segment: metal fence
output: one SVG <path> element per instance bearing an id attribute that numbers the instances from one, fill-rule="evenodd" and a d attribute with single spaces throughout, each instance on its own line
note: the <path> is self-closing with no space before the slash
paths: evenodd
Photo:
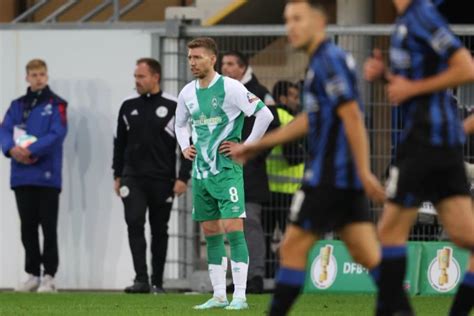
<path id="1" fill-rule="evenodd" d="M 303 79 L 307 61 L 306 55 L 289 48 L 282 26 L 221 26 L 206 28 L 194 26 L 178 29 L 174 36 L 156 35 L 156 53 L 164 65 L 163 84 L 167 90 L 177 93 L 184 84 L 193 79 L 187 68 L 186 44 L 189 39 L 198 36 L 210 36 L 216 40 L 221 52 L 236 50 L 241 52 L 249 58 L 250 64 L 259 81 L 271 91 L 274 83 L 279 80 L 285 80 L 296 82 Z M 359 83 L 366 114 L 366 118 L 371 144 L 371 162 L 374 171 L 379 178 L 385 179 L 386 173 L 394 154 L 393 142 L 394 134 L 400 131 L 400 123 L 394 116 L 393 107 L 387 102 L 382 83 L 368 84 L 360 78 Z M 188 279 L 193 271 L 206 268 L 206 254 L 202 235 L 197 224 L 191 223 L 191 202 L 189 197 L 180 200 L 178 209 L 179 227 L 178 235 L 180 251 L 176 261 L 180 264 L 180 277 Z M 357 27 L 329 27 L 328 34 L 333 40 L 352 54 L 358 64 L 359 74 L 364 61 L 375 47 L 381 48 L 387 58 L 391 26 L 359 26 Z M 420 214 L 419 219 L 410 236 L 411 240 L 438 240 L 443 238 L 442 229 L 434 215 Z M 267 256 L 267 277 L 272 277 L 276 261 L 275 251 L 282 235 L 282 227 L 275 226 L 265 228 L 269 252 Z M 474 105 L 474 85 L 460 87 L 455 93 L 459 102 L 461 118 L 466 116 Z M 453 29 L 472 52 L 474 48 L 474 27 L 458 26 Z M 279 215 L 279 222 L 285 222 L 287 216 L 271 211 L 279 206 L 277 201 L 270 201 L 267 206 L 270 210 L 263 215 L 263 225 L 274 222 L 271 217 Z M 473 162 L 474 156 L 474 142 L 470 138 L 466 146 L 466 160 Z M 372 205 L 371 210 L 374 221 L 378 220 L 382 205 Z M 424 208 L 429 208 L 429 202 Z"/>

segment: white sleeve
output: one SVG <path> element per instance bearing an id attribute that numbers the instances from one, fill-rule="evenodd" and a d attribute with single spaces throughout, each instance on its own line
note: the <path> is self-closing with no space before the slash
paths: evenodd
<path id="1" fill-rule="evenodd" d="M 264 107 L 258 111 L 255 115 L 255 119 L 253 127 L 251 133 L 245 141 L 244 143 L 246 144 L 255 141 L 259 140 L 265 133 L 267 131 L 268 127 L 272 121 L 273 121 L 274 117 L 272 113 L 267 107 Z"/>
<path id="2" fill-rule="evenodd" d="M 234 80 L 231 87 L 230 91 L 232 91 L 233 97 L 235 104 L 241 111 L 245 113 L 246 116 L 252 116 L 266 105 L 256 96 L 253 93 L 249 92 L 243 84 L 239 82 Z"/>
<path id="3" fill-rule="evenodd" d="M 175 132 L 177 140 L 182 151 L 190 146 L 190 142 L 189 119 L 190 116 L 183 99 L 181 93 L 178 98 L 176 111 L 175 118 Z"/>

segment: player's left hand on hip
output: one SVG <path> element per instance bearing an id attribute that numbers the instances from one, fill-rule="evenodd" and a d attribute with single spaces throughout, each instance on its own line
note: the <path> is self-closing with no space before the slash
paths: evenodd
<path id="1" fill-rule="evenodd" d="M 409 80 L 404 77 L 397 75 L 392 75 L 388 77 L 389 82 L 386 86 L 387 94 L 390 102 L 396 105 L 398 105 L 402 103 L 413 96 L 413 88 L 414 84 L 413 81 Z"/>
<path id="2" fill-rule="evenodd" d="M 236 152 L 240 146 L 243 146 L 241 144 L 233 142 L 227 141 L 223 141 L 219 148 L 219 152 L 227 156 L 233 157 Z"/>
<path id="3" fill-rule="evenodd" d="M 186 192 L 187 190 L 187 186 L 186 182 L 185 182 L 181 180 L 176 180 L 174 186 L 173 190 L 174 194 L 178 195 L 179 196 Z"/>

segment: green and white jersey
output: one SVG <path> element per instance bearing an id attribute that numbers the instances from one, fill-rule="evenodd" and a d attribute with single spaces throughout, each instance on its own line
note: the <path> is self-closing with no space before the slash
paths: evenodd
<path id="1" fill-rule="evenodd" d="M 192 131 L 192 139 L 197 151 L 193 166 L 193 178 L 204 179 L 212 175 L 216 175 L 226 168 L 233 168 L 239 165 L 230 158 L 219 153 L 219 146 L 225 141 L 240 142 L 245 114 L 250 117 L 265 106 L 261 100 L 247 90 L 239 81 L 217 74 L 207 88 L 200 88 L 198 79 L 186 84 L 179 94 L 176 115 L 176 122 L 180 127 L 191 123 Z"/>

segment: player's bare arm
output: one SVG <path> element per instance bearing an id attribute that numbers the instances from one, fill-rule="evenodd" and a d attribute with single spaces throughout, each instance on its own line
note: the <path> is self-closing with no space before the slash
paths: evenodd
<path id="1" fill-rule="evenodd" d="M 307 134 L 309 125 L 308 122 L 308 117 L 307 113 L 301 113 L 290 123 L 271 132 L 265 135 L 260 141 L 243 145 L 234 153 L 233 158 L 240 163 L 244 163 L 253 157 L 254 157 L 260 152 L 266 149 L 271 148 L 277 145 L 288 143 L 294 140 L 301 138 Z"/>
<path id="2" fill-rule="evenodd" d="M 389 82 L 386 87 L 388 96 L 390 101 L 397 105 L 413 97 L 431 93 L 442 90 L 455 87 L 469 82 L 474 81 L 474 64 L 471 56 L 467 49 L 463 48 L 460 48 L 453 54 L 449 60 L 447 69 L 439 74 L 420 80 L 410 80 L 402 76 L 396 75 L 391 75 L 387 78 Z"/>
<path id="3" fill-rule="evenodd" d="M 274 119 L 273 115 L 269 109 L 264 107 L 254 114 L 255 118 L 254 124 L 252 130 L 250 134 L 247 138 L 244 143 L 246 144 L 261 139 L 267 130 L 269 125 Z M 235 152 L 237 152 L 242 145 L 238 143 L 228 141 L 224 141 L 219 148 L 220 153 L 230 156 L 233 156 Z"/>
<path id="4" fill-rule="evenodd" d="M 463 128 L 465 133 L 468 134 L 473 134 L 474 132 L 474 115 L 471 115 L 465 119 L 463 123 Z"/>
<path id="5" fill-rule="evenodd" d="M 385 198 L 384 188 L 372 173 L 370 169 L 369 154 L 369 145 L 366 128 L 365 128 L 361 112 L 356 102 L 354 101 L 350 101 L 339 106 L 336 112 L 343 122 L 347 137 L 358 173 L 368 197 L 374 201 L 379 202 L 383 202 Z"/>

